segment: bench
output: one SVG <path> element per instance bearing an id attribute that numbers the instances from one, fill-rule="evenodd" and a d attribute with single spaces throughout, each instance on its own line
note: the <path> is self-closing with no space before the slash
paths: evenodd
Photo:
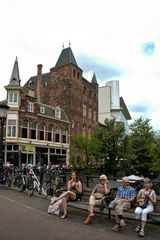
<path id="1" fill-rule="evenodd" d="M 105 196 L 102 202 L 102 204 L 96 205 L 95 208 L 94 212 L 100 214 L 100 218 L 104 214 L 108 216 L 108 220 L 110 220 L 112 215 L 114 215 L 114 208 L 109 208 L 109 203 L 114 199 L 115 195 L 115 193 L 111 191 L 111 193 L 109 196 Z M 88 200 L 91 193 L 91 190 L 89 189 L 85 189 L 83 192 L 82 199 L 79 201 L 68 202 L 68 206 L 73 207 L 87 211 L 88 209 Z M 157 203 L 155 207 L 155 211 L 154 212 L 149 214 L 148 221 L 149 222 L 153 223 L 160 224 L 160 196 L 158 196 L 157 199 Z M 131 219 L 135 219 L 135 215 L 134 213 L 135 209 L 135 205 L 133 204 L 131 208 L 126 211 L 124 211 L 124 217 L 127 218 Z"/>

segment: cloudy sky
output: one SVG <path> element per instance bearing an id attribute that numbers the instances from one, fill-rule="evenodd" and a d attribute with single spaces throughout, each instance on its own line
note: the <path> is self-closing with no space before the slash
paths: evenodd
<path id="1" fill-rule="evenodd" d="M 50 68 L 55 65 L 63 46 L 68 48 L 70 40 L 72 49 L 79 67 L 83 69 L 85 77 L 90 81 L 93 72 L 95 72 L 100 86 L 105 85 L 106 81 L 115 79 L 120 81 L 120 95 L 123 97 L 133 119 L 135 119 L 141 116 L 151 119 L 151 124 L 155 130 L 160 130 L 160 101 L 158 100 L 160 85 L 160 32 L 159 30 L 160 16 L 159 12 L 160 0 L 83 0 L 79 1 L 71 0 L 60 0 L 56 1 L 52 0 L 6 0 L 1 2 L 0 13 L 0 28 L 1 32 L 0 43 L 0 101 L 6 97 L 6 90 L 2 87 L 9 83 L 15 58 L 18 56 L 20 74 L 22 85 L 32 76 L 37 74 L 37 64 L 43 64 L 43 73 L 48 72 Z"/>

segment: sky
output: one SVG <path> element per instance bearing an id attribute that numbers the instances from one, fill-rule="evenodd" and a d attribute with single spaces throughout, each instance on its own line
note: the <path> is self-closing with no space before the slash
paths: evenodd
<path id="1" fill-rule="evenodd" d="M 0 14 L 0 27 L 1 31 L 0 44 L 0 100 L 6 99 L 6 90 L 3 88 L 9 83 L 16 55 L 18 58 L 19 68 L 22 87 L 31 76 L 37 75 L 37 64 L 43 64 L 43 73 L 50 71 L 50 68 L 54 67 L 61 52 L 63 43 L 65 48 L 69 46 L 69 41 L 79 67 L 83 70 L 83 75 L 89 82 L 95 71 L 99 86 L 104 86 L 107 81 L 114 80 L 119 80 L 120 86 L 120 94 L 123 98 L 131 115 L 133 121 L 141 116 L 145 119 L 151 119 L 150 123 L 154 130 L 160 130 L 160 101 L 158 100 L 160 85 L 160 16 L 159 12 L 160 4 L 160 0 L 64 0 L 9 0 L 1 1 Z"/>

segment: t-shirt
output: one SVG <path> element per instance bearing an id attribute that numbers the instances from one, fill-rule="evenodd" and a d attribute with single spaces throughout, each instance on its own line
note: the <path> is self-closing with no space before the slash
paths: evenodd
<path id="1" fill-rule="evenodd" d="M 98 184 L 94 187 L 93 191 L 96 193 L 97 191 L 97 193 L 101 193 L 101 194 L 105 195 L 105 189 L 103 185 L 99 184 Z"/>

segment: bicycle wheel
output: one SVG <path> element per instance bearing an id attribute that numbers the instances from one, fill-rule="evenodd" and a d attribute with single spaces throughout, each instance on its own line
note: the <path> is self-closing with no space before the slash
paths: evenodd
<path id="1" fill-rule="evenodd" d="M 11 174 L 9 173 L 7 173 L 5 181 L 5 185 L 6 187 L 10 187 L 11 185 Z"/>
<path id="2" fill-rule="evenodd" d="M 15 179 L 14 184 L 16 188 L 16 190 L 20 192 L 24 190 L 25 188 L 23 184 L 23 181 L 22 176 L 17 176 Z"/>
<path id="3" fill-rule="evenodd" d="M 42 182 L 41 193 L 45 192 L 47 196 L 50 194 L 51 190 L 50 183 L 47 181 L 45 180 Z"/>
<path id="4" fill-rule="evenodd" d="M 33 196 L 34 190 L 34 181 L 32 177 L 29 177 L 27 180 L 27 193 L 29 197 Z"/>

